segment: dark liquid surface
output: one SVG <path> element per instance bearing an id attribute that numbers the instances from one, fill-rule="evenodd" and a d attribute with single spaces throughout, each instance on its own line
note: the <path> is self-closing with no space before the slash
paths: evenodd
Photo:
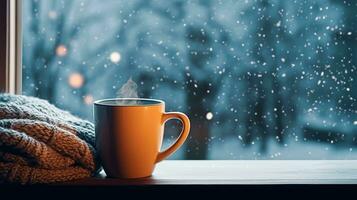
<path id="1" fill-rule="evenodd" d="M 109 99 L 107 100 L 103 100 L 96 103 L 97 104 L 101 105 L 114 106 L 129 106 L 127 105 L 134 106 L 151 105 L 159 104 L 162 103 L 162 102 L 158 100 L 142 99 Z"/>

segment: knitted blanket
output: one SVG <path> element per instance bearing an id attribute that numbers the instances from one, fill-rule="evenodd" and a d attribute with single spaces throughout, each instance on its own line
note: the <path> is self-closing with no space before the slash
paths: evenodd
<path id="1" fill-rule="evenodd" d="M 68 181 L 88 177 L 95 174 L 99 167 L 95 146 L 94 125 L 88 121 L 82 120 L 72 115 L 68 112 L 61 110 L 45 101 L 37 98 L 18 95 L 0 94 L 0 182 L 6 182 L 26 184 L 45 183 Z"/>

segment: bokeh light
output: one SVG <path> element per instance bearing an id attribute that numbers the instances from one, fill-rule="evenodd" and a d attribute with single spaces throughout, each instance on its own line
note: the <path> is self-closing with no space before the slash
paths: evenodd
<path id="1" fill-rule="evenodd" d="M 75 88 L 79 88 L 83 85 L 84 81 L 84 78 L 82 74 L 75 72 L 77 73 L 73 73 L 69 75 L 68 82 L 71 87 Z"/>
<path id="2" fill-rule="evenodd" d="M 206 119 L 209 120 L 210 120 L 214 117 L 213 116 L 212 112 L 208 112 L 206 115 Z"/>
<path id="3" fill-rule="evenodd" d="M 110 58 L 111 62 L 115 63 L 119 63 L 121 59 L 121 56 L 119 52 L 113 52 L 110 54 Z"/>
<path id="4" fill-rule="evenodd" d="M 92 104 L 94 100 L 92 95 L 85 95 L 83 99 L 84 103 L 88 105 L 91 105 Z"/>
<path id="5" fill-rule="evenodd" d="M 66 55 L 67 55 L 67 49 L 65 45 L 59 45 L 56 49 L 56 54 L 57 56 L 62 57 Z"/>
<path id="6" fill-rule="evenodd" d="M 51 19 L 57 19 L 58 15 L 56 11 L 52 10 L 48 12 L 48 17 Z"/>

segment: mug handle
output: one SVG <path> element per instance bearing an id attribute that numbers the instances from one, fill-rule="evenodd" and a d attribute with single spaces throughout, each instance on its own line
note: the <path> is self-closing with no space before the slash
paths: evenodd
<path id="1" fill-rule="evenodd" d="M 163 151 L 159 153 L 157 157 L 156 162 L 157 163 L 163 160 L 169 156 L 177 150 L 184 142 L 188 136 L 190 129 L 190 121 L 188 117 L 183 113 L 179 112 L 169 112 L 167 113 L 163 113 L 162 118 L 162 124 L 171 119 L 179 119 L 182 123 L 183 127 L 181 132 L 179 136 L 176 140 L 170 147 Z"/>

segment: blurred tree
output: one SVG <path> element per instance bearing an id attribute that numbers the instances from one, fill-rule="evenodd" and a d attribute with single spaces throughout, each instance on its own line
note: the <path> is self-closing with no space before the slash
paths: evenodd
<path id="1" fill-rule="evenodd" d="M 58 104 L 58 95 L 57 90 L 58 84 L 63 84 L 69 77 L 61 77 L 63 73 L 77 70 L 83 77 L 83 81 L 80 86 L 82 89 L 77 91 L 81 94 L 86 94 L 86 89 L 85 85 L 87 79 L 91 79 L 91 81 L 95 81 L 93 76 L 87 77 L 91 74 L 82 63 L 75 58 L 74 53 L 77 49 L 73 48 L 73 41 L 77 40 L 84 28 L 103 19 L 99 16 L 87 15 L 74 19 L 71 15 L 78 6 L 72 1 L 32 1 L 25 1 L 25 10 L 31 17 L 25 19 L 25 26 L 29 26 L 30 32 L 26 32 L 24 35 L 26 41 L 23 51 L 23 69 L 27 77 L 24 77 L 24 85 L 26 88 L 26 92 L 31 93 L 35 96 L 46 99 L 50 102 Z M 91 56 L 92 51 L 84 53 Z M 80 94 L 80 99 L 84 96 Z M 82 58 L 84 60 L 89 58 Z"/>
<path id="2" fill-rule="evenodd" d="M 247 130 L 244 141 L 249 144 L 255 139 L 260 141 L 260 151 L 264 153 L 267 149 L 267 138 L 274 137 L 280 144 L 284 144 L 289 130 L 295 138 L 298 133 L 293 131 L 299 122 L 296 116 L 304 114 L 305 107 L 311 105 L 311 100 L 315 96 L 322 107 L 325 99 L 331 99 L 331 92 L 327 87 L 323 88 L 319 88 L 320 83 L 312 77 L 319 77 L 322 72 L 327 70 L 322 67 L 330 64 L 329 57 L 332 51 L 331 47 L 326 46 L 326 42 L 332 41 L 332 33 L 326 33 L 326 27 L 333 26 L 335 21 L 318 20 L 321 16 L 320 12 L 322 8 L 328 7 L 329 3 L 323 1 L 319 1 L 309 4 L 305 2 L 290 2 L 271 0 L 259 0 L 254 3 L 254 6 L 248 7 L 245 13 L 245 17 L 249 24 L 255 24 L 249 27 L 249 32 L 246 36 L 250 46 L 247 50 L 250 56 L 251 60 L 247 60 L 247 64 L 246 73 L 243 77 L 248 83 L 245 99 L 248 103 L 249 110 L 246 113 L 246 120 L 245 125 Z M 311 78 L 306 81 L 302 78 L 305 74 L 309 74 Z M 298 13 L 310 13 L 310 15 L 301 15 Z M 331 17 L 335 11 L 329 11 Z M 319 39 L 322 34 L 325 38 Z"/>

